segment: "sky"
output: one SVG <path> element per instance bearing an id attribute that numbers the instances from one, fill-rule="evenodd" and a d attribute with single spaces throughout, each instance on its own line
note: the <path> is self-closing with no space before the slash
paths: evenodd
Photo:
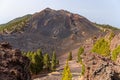
<path id="1" fill-rule="evenodd" d="M 89 19 L 90 21 L 99 23 L 104 24 L 109 24 L 116 27 L 120 28 L 120 0 L 0 0 L 0 24 L 2 24 L 7 22 L 15 18 L 23 16 L 27 14 L 32 14 L 36 12 L 39 12 L 44 9 L 48 7 L 56 10 L 62 9 L 67 10 L 73 13 L 76 13 L 85 17 Z"/>

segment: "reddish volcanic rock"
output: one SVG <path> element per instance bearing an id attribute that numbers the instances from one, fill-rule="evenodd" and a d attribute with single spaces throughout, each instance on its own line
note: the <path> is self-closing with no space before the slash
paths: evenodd
<path id="1" fill-rule="evenodd" d="M 114 37 L 111 42 L 110 49 L 111 47 L 111 50 L 115 49 L 116 47 L 120 45 L 120 33 Z"/>
<path id="2" fill-rule="evenodd" d="M 21 51 L 13 49 L 12 48 L 9 44 L 10 43 L 5 42 L 4 43 L 0 43 L 0 80 L 31 80 L 31 78 L 29 70 L 29 64 L 30 62 L 28 58 L 23 56 L 22 57 Z"/>
<path id="3" fill-rule="evenodd" d="M 85 65 L 85 72 L 84 79 L 82 80 L 120 80 L 120 64 L 119 66 L 120 62 L 120 58 L 118 58 L 116 62 L 113 62 L 110 58 L 106 58 L 97 54 L 93 53 L 88 53 L 82 57 L 85 57 L 83 58 L 83 62 Z"/>

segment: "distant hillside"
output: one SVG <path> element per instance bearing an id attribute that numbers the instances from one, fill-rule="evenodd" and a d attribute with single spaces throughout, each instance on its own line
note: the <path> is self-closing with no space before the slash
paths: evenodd
<path id="1" fill-rule="evenodd" d="M 32 15 L 25 15 L 25 16 L 17 18 L 5 24 L 0 25 L 0 32 L 3 33 L 7 33 L 8 32 L 9 33 L 16 32 L 20 30 L 24 27 L 28 25 L 27 24 L 31 16 Z"/>
<path id="2" fill-rule="evenodd" d="M 110 30 L 115 31 L 116 30 L 120 30 L 120 29 L 110 25 L 104 24 L 93 23 L 95 26 L 103 30 L 106 29 L 106 30 Z"/>
<path id="3" fill-rule="evenodd" d="M 32 51 L 37 49 L 40 48 L 44 51 L 46 52 L 55 50 L 61 53 L 62 52 L 73 49 L 77 47 L 79 47 L 80 44 L 88 38 L 90 38 L 95 36 L 99 37 L 98 36 L 100 32 L 99 28 L 98 28 L 91 22 L 87 19 L 84 17 L 77 14 L 74 14 L 64 10 L 53 10 L 49 8 L 47 8 L 39 12 L 32 15 L 22 16 L 24 17 L 17 18 L 7 23 L 8 24 L 1 25 L 0 30 L 1 34 L 0 37 L 0 41 L 7 41 L 13 45 L 13 47 L 18 48 L 25 51 L 32 50 Z"/>

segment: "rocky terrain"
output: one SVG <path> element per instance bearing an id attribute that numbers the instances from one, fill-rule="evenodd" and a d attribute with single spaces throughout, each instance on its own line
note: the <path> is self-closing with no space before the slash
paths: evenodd
<path id="1" fill-rule="evenodd" d="M 0 80 L 31 80 L 31 78 L 29 70 L 29 66 L 30 60 L 26 57 L 22 56 L 21 52 L 17 49 L 19 49 L 23 51 L 35 51 L 38 49 L 42 49 L 43 53 L 48 52 L 49 54 L 55 50 L 60 61 L 60 66 L 58 66 L 55 72 L 42 74 L 34 75 L 32 75 L 32 79 L 37 80 L 61 80 L 62 74 L 63 69 L 69 52 L 72 51 L 73 56 L 73 60 L 68 62 L 71 70 L 73 80 L 120 80 L 120 56 L 119 54 L 116 61 L 111 60 L 111 59 L 110 55 L 109 57 L 102 56 L 91 51 L 93 46 L 98 38 L 106 36 L 109 37 L 109 33 L 111 32 L 115 33 L 115 36 L 109 42 L 111 51 L 115 49 L 116 47 L 120 45 L 120 31 L 115 28 L 111 28 L 111 26 L 102 25 L 96 24 L 95 25 L 90 21 L 84 17 L 80 15 L 71 13 L 67 11 L 63 10 L 55 10 L 48 8 L 47 8 L 39 12 L 38 12 L 34 14 L 25 16 L 15 19 L 11 21 L 6 24 L 0 25 L 0 42 L 7 41 L 8 43 L 0 43 Z M 77 56 L 78 50 L 80 46 L 84 47 L 84 53 L 81 55 L 82 61 L 85 66 L 85 74 L 81 76 L 80 75 L 80 74 L 82 70 L 82 66 L 81 64 L 76 62 L 77 60 Z M 9 44 L 9 43 L 13 46 L 14 50 Z"/>
<path id="2" fill-rule="evenodd" d="M 84 77 L 84 80 L 104 80 L 102 79 L 107 80 L 120 80 L 120 69 L 119 71 L 120 65 L 119 66 L 120 63 L 116 63 L 112 61 L 108 58 L 102 57 L 93 53 L 88 53 L 84 59 L 83 58 L 86 67 L 85 71 L 86 70 Z M 88 57 L 89 54 L 90 57 Z"/>
<path id="3" fill-rule="evenodd" d="M 120 33 L 118 34 L 112 39 L 110 49 L 111 47 L 111 50 L 115 49 L 116 47 L 120 45 Z"/>
<path id="4" fill-rule="evenodd" d="M 120 80 L 120 57 L 119 55 L 116 61 L 113 61 L 109 58 L 111 57 L 106 57 L 99 55 L 95 53 L 92 53 L 91 51 L 93 44 L 93 40 L 91 39 L 89 39 L 83 43 L 84 48 L 85 50 L 84 54 L 80 55 L 82 56 L 82 60 L 85 65 L 85 74 L 82 76 L 80 76 L 81 69 L 81 65 L 80 64 L 76 62 L 77 58 L 77 55 L 78 49 L 76 49 L 72 50 L 73 54 L 73 60 L 71 61 L 69 61 L 69 65 L 73 76 L 73 79 L 71 80 L 104 80 L 102 79 L 107 80 Z M 67 57 L 67 53 L 63 55 L 59 58 L 60 60 L 60 67 L 58 67 L 56 72 L 50 73 L 45 76 L 41 77 L 37 76 L 34 80 L 61 80 L 62 75 L 62 71 L 64 67 L 65 62 Z M 111 43 L 112 45 L 110 46 L 116 48 L 113 46 L 119 44 L 119 37 L 120 37 L 118 33 L 112 40 Z"/>
<path id="5" fill-rule="evenodd" d="M 86 52 L 88 53 L 85 53 L 82 55 L 83 61 L 85 65 L 86 70 L 85 72 L 84 79 L 82 80 L 104 80 L 102 79 L 107 80 L 120 80 L 120 64 L 119 59 L 120 61 L 120 57 L 119 55 L 116 61 L 112 61 L 109 57 L 106 57 L 93 53 L 90 52 L 91 49 Z M 119 40 L 120 34 L 117 35 L 112 39 L 111 44 L 111 50 L 112 50 L 117 47 L 120 43 Z"/>
<path id="6" fill-rule="evenodd" d="M 31 80 L 31 76 L 29 70 L 29 66 L 30 62 L 28 58 L 27 57 L 23 57 L 20 51 L 16 49 L 12 49 L 11 45 L 9 43 L 5 42 L 4 43 L 0 43 L 0 80 Z"/>

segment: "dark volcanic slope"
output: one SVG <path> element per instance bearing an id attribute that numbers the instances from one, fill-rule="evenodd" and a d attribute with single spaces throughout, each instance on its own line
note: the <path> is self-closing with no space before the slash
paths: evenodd
<path id="1" fill-rule="evenodd" d="M 92 25 L 92 23 L 88 20 L 82 16 L 81 16 L 77 14 L 73 14 L 69 12 L 62 10 L 58 10 L 58 11 L 47 8 L 47 9 L 44 10 L 38 13 L 33 14 L 29 19 L 29 20 L 26 24 L 24 28 L 22 28 L 20 32 L 15 32 L 11 34 L 3 34 L 0 36 L 1 38 L 0 42 L 1 41 L 7 41 L 12 44 L 15 48 L 19 48 L 22 50 L 26 50 L 24 51 L 31 50 L 35 50 L 39 48 L 40 48 L 46 52 L 54 50 L 56 50 L 59 52 L 69 50 L 74 48 L 78 46 L 77 44 L 83 41 L 87 38 L 95 36 L 99 31 L 99 29 Z"/>

